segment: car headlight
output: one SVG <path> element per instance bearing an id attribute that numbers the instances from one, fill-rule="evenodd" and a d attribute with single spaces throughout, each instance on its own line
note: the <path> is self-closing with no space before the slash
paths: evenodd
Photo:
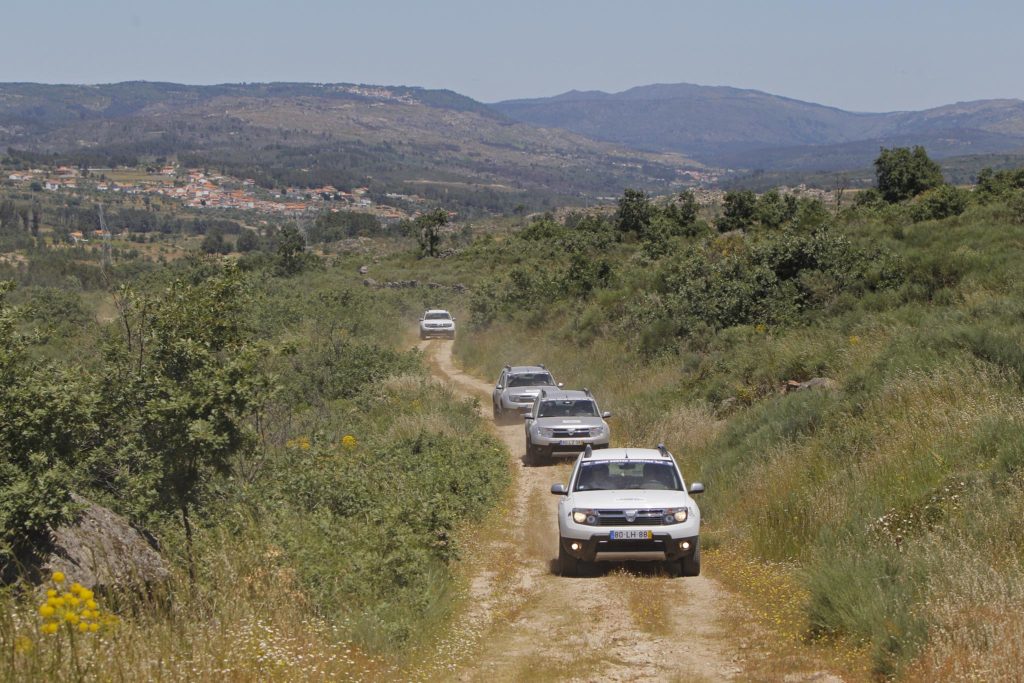
<path id="1" fill-rule="evenodd" d="M 574 509 L 572 512 L 572 520 L 578 524 L 598 525 L 599 521 L 599 517 L 595 510 L 585 509 Z"/>
<path id="2" fill-rule="evenodd" d="M 545 438 L 552 438 L 554 435 L 554 429 L 550 428 L 539 428 L 538 431 L 539 435 Z"/>
<path id="3" fill-rule="evenodd" d="M 591 433 L 592 436 L 603 436 L 608 432 L 608 428 L 606 424 L 602 424 L 592 428 Z"/>
<path id="4" fill-rule="evenodd" d="M 682 508 L 671 508 L 666 510 L 663 518 L 664 524 L 675 524 L 684 522 L 688 519 L 689 509 L 684 507 Z"/>

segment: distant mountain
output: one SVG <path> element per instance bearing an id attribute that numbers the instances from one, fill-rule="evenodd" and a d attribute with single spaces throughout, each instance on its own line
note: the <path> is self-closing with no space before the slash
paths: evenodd
<path id="1" fill-rule="evenodd" d="M 591 140 L 575 133 L 517 122 L 486 105 L 450 91 L 399 86 L 283 83 L 198 86 L 145 82 L 128 82 L 108 85 L 46 85 L 26 83 L 0 84 L 0 149 L 12 148 L 44 159 L 53 154 L 73 162 L 104 165 L 175 156 L 187 164 L 222 169 L 234 175 L 253 178 L 263 185 L 339 186 L 369 185 L 371 190 L 403 192 L 477 208 L 508 209 L 520 203 L 550 205 L 565 198 L 620 194 L 624 185 L 664 191 L 678 184 L 679 170 L 701 166 L 677 153 L 643 153 L 612 143 Z"/>
<path id="2" fill-rule="evenodd" d="M 491 107 L 513 119 L 542 126 L 563 128 L 599 140 L 625 144 L 642 150 L 678 152 L 715 166 L 785 170 L 820 170 L 862 167 L 876 158 L 880 146 L 923 144 L 936 157 L 1024 151 L 1024 102 L 1017 100 L 993 100 L 959 103 L 918 112 L 857 113 L 751 90 L 683 84 L 660 84 L 638 87 L 618 93 L 570 91 L 556 97 L 498 102 Z"/>

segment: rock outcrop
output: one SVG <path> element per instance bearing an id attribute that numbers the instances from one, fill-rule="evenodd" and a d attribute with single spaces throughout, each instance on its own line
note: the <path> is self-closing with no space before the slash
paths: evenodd
<path id="1" fill-rule="evenodd" d="M 56 529 L 52 532 L 52 543 L 40 566 L 44 576 L 59 570 L 71 579 L 100 592 L 119 590 L 148 590 L 168 581 L 170 574 L 162 558 L 143 534 L 129 524 L 126 519 L 107 508 L 72 493 L 73 502 L 85 507 L 75 521 Z"/>

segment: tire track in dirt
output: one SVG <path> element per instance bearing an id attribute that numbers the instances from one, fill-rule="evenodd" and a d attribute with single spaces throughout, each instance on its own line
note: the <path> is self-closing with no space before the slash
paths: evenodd
<path id="1" fill-rule="evenodd" d="M 671 579 L 648 566 L 620 568 L 583 578 L 559 577 L 553 571 L 557 548 L 557 498 L 548 493 L 551 483 L 568 481 L 570 463 L 538 468 L 523 466 L 524 428 L 519 425 L 494 427 L 516 461 L 515 491 L 505 535 L 486 541 L 484 552 L 503 558 L 500 571 L 487 571 L 471 579 L 469 606 L 459 620 L 472 622 L 483 635 L 475 652 L 447 673 L 462 681 L 562 680 L 573 681 L 618 681 L 731 680 L 742 676 L 743 652 L 729 611 L 739 609 L 734 598 L 716 582 L 705 577 Z M 452 342 L 422 342 L 421 346 L 436 376 L 462 395 L 479 399 L 483 416 L 490 418 L 491 385 L 456 369 L 452 359 Z"/>

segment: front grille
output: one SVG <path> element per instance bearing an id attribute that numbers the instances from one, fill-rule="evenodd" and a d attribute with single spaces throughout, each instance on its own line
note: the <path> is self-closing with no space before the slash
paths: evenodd
<path id="1" fill-rule="evenodd" d="M 664 525 L 664 511 L 659 509 L 654 509 L 650 510 L 638 510 L 634 522 L 627 521 L 625 514 L 623 510 L 598 510 L 599 526 L 659 526 Z"/>
<path id="2" fill-rule="evenodd" d="M 596 553 L 627 552 L 665 552 L 665 542 L 661 539 L 652 539 L 650 540 L 618 540 L 598 541 L 596 549 Z"/>
<path id="3" fill-rule="evenodd" d="M 592 434 L 590 428 L 582 427 L 578 428 L 552 428 L 552 438 L 573 438 L 590 437 Z"/>
<path id="4" fill-rule="evenodd" d="M 528 395 L 519 395 L 517 396 L 513 396 L 511 400 L 514 402 L 523 403 L 533 403 L 536 397 Z"/>

